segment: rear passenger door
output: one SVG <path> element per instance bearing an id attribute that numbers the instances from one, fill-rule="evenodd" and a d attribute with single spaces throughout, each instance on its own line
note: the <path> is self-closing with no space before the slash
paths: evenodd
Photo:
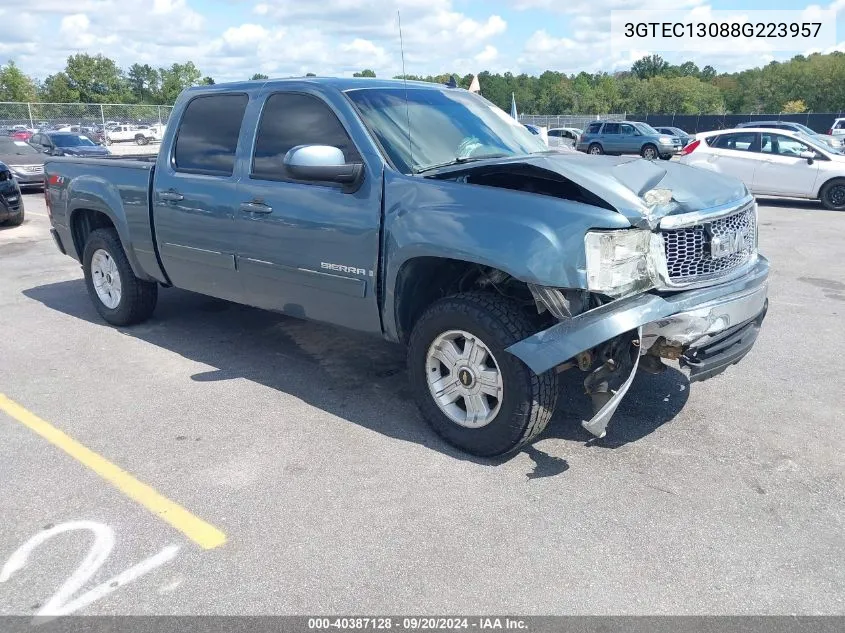
<path id="1" fill-rule="evenodd" d="M 301 317 L 345 326 L 362 331 L 381 332 L 376 292 L 382 183 L 380 166 L 368 166 L 333 107 L 316 93 L 273 90 L 268 94 L 259 117 L 252 158 L 244 169 L 244 177 L 239 186 L 239 208 L 235 218 L 238 236 L 238 265 L 249 304 Z M 327 145 L 341 149 L 347 163 L 364 162 L 365 176 L 358 190 L 350 192 L 337 183 L 296 181 L 287 171 L 282 159 L 290 149 L 302 145 Z"/>
<path id="2" fill-rule="evenodd" d="M 606 123 L 600 136 L 600 140 L 606 153 L 620 153 L 622 150 L 620 127 L 619 123 Z"/>
<path id="3" fill-rule="evenodd" d="M 235 250 L 234 217 L 238 204 L 235 160 L 244 114 L 250 97 L 245 93 L 213 93 L 194 97 L 184 109 L 170 155 L 159 161 L 155 171 L 152 198 L 156 237 L 165 271 L 173 284 L 178 287 L 234 301 L 241 300 L 242 292 L 235 264 Z"/>
<path id="4" fill-rule="evenodd" d="M 711 153 L 707 160 L 711 164 L 711 168 L 724 174 L 740 178 L 749 189 L 753 190 L 755 171 L 762 161 L 762 157 L 759 151 L 760 143 L 759 134 L 755 132 L 735 132 L 717 136 L 710 144 Z"/>

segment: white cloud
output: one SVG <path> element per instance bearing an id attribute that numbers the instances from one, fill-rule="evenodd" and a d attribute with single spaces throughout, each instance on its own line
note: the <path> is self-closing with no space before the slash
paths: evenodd
<path id="1" fill-rule="evenodd" d="M 614 9 L 688 10 L 709 11 L 711 0 L 509 0 L 494 3 L 486 0 L 240 0 L 230 2 L 233 10 L 203 17 L 199 0 L 4 0 L 0 12 L 14 16 L 16 27 L 0 37 L 0 63 L 13 58 L 25 71 L 40 78 L 63 69 L 67 56 L 78 52 L 103 53 L 125 68 L 136 62 L 157 67 L 191 60 L 206 74 L 220 81 L 244 79 L 257 72 L 279 77 L 313 72 L 324 75 L 349 75 L 364 68 L 372 68 L 381 78 L 401 73 L 397 8 L 401 14 L 406 70 L 410 74 L 476 73 L 482 70 L 539 73 L 549 68 L 570 73 L 622 70 L 650 50 L 611 52 L 609 32 L 610 11 Z M 662 55 L 674 64 L 692 56 L 699 66 L 709 65 L 728 71 L 765 63 L 772 57 L 764 50 L 744 50 L 717 55 L 681 52 Z M 807 2 L 808 15 L 823 10 L 845 13 L 845 0 Z M 532 34 L 519 41 L 514 35 L 528 25 Z"/>
<path id="2" fill-rule="evenodd" d="M 498 51 L 495 47 L 491 45 L 487 45 L 484 49 L 473 57 L 476 62 L 480 64 L 488 64 L 498 58 Z"/>

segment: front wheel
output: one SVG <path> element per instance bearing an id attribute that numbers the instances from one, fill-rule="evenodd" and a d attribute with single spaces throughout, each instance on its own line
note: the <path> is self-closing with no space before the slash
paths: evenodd
<path id="1" fill-rule="evenodd" d="M 826 183 L 822 188 L 820 194 L 820 199 L 822 203 L 827 209 L 839 211 L 845 210 L 845 178 L 837 178 Z"/>
<path id="2" fill-rule="evenodd" d="M 641 150 L 641 156 L 648 160 L 656 160 L 658 157 L 658 151 L 655 146 L 650 144 L 646 144 Z"/>
<path id="3" fill-rule="evenodd" d="M 474 455 L 488 457 L 512 453 L 530 442 L 544 430 L 554 410 L 557 397 L 557 375 L 553 370 L 538 376 L 514 356 L 505 351 L 507 347 L 533 334 L 535 329 L 517 304 L 497 295 L 480 292 L 470 292 L 447 297 L 430 306 L 416 324 L 411 335 L 408 353 L 409 373 L 412 389 L 422 414 L 438 435 L 457 448 Z"/>
<path id="4" fill-rule="evenodd" d="M 22 208 L 21 211 L 16 215 L 7 219 L 4 223 L 0 223 L 0 224 L 4 224 L 7 226 L 20 226 L 24 221 L 24 211 Z"/>
<path id="5" fill-rule="evenodd" d="M 104 141 L 107 146 L 111 146 L 113 142 L 111 138 L 106 138 L 105 141 Z"/>
<path id="6" fill-rule="evenodd" d="M 113 229 L 97 229 L 91 233 L 85 245 L 83 256 L 83 268 L 87 289 L 96 309 L 103 319 L 114 325 L 122 326 L 142 322 L 150 317 L 157 303 L 158 287 L 156 283 L 139 279 L 134 274 L 122 246 L 117 232 Z"/>
<path id="7" fill-rule="evenodd" d="M 136 145 L 141 146 L 146 145 L 149 143 L 149 139 L 146 137 L 142 135 L 137 135 L 135 138 Z"/>

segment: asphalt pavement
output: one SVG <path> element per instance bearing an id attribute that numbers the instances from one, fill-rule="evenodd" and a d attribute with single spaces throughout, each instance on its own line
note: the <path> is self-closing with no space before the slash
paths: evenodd
<path id="1" fill-rule="evenodd" d="M 577 380 L 566 381 L 558 414 L 539 442 L 509 460 L 476 460 L 449 448 L 428 429 L 411 403 L 401 350 L 382 341 L 174 289 L 162 290 L 155 317 L 143 325 L 118 329 L 101 322 L 87 295 L 78 263 L 59 253 L 52 241 L 42 194 L 25 195 L 27 218 L 22 227 L 0 229 L 0 404 L 0 586 L 0 614 L 32 614 L 51 609 L 86 614 L 698 614 L 845 614 L 845 480 L 842 397 L 845 392 L 845 213 L 828 212 L 813 202 L 760 201 L 760 249 L 772 262 L 769 312 L 757 345 L 744 361 L 713 380 L 690 386 L 680 371 L 638 376 L 603 441 L 594 442 L 578 423 L 586 409 Z M 196 521 L 225 538 L 202 546 Z"/>

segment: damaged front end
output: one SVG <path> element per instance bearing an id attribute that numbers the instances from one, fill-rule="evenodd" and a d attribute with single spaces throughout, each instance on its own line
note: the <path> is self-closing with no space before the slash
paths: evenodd
<path id="1" fill-rule="evenodd" d="M 723 209 L 708 215 L 669 216 L 657 231 L 614 231 L 625 239 L 605 238 L 609 233 L 595 232 L 596 238 L 587 237 L 587 265 L 588 291 L 555 289 L 528 285 L 539 309 L 553 314 L 557 323 L 507 349 L 537 373 L 552 370 L 561 371 L 576 367 L 588 374 L 583 385 L 593 404 L 593 417 L 581 423 L 593 436 L 604 437 L 611 417 L 628 390 L 638 369 L 655 374 L 666 370 L 665 360 L 677 361 L 692 382 L 709 379 L 742 359 L 754 345 L 768 306 L 768 261 L 757 253 L 756 206 L 747 202 L 730 209 Z M 679 254 L 675 244 L 680 238 L 693 245 Z M 728 253 L 721 241 L 733 241 Z"/>

